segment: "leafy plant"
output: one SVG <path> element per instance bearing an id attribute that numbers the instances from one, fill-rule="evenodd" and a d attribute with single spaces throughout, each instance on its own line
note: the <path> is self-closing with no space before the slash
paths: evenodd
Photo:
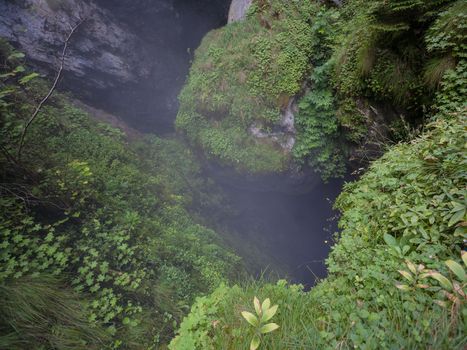
<path id="1" fill-rule="evenodd" d="M 255 328 L 255 334 L 254 334 L 250 344 L 250 350 L 255 350 L 259 347 L 261 343 L 261 339 L 262 335 L 272 332 L 278 329 L 280 326 L 275 323 L 266 323 L 277 313 L 278 305 L 271 306 L 270 298 L 265 299 L 261 305 L 259 299 L 255 296 L 253 302 L 256 316 L 250 312 L 246 311 L 242 311 L 242 316 L 249 324 Z"/>
<path id="2" fill-rule="evenodd" d="M 209 180 L 202 178 L 196 158 L 179 141 L 143 140 L 137 145 L 130 144 L 121 131 L 96 121 L 87 113 L 72 105 L 66 97 L 58 93 L 52 96 L 28 131 L 27 143 L 20 161 L 13 155 L 25 123 L 48 87 L 48 82 L 28 73 L 24 67 L 17 73 L 0 77 L 0 286 L 16 285 L 27 288 L 29 279 L 49 275 L 64 283 L 81 303 L 79 321 L 83 325 L 74 329 L 76 333 L 68 335 L 71 348 L 80 348 L 80 341 L 86 341 L 88 328 L 104 328 L 106 335 L 100 348 L 154 348 L 169 341 L 178 322 L 196 296 L 212 291 L 221 283 L 233 279 L 242 269 L 238 257 L 226 249 L 215 232 L 199 224 L 192 208 L 202 211 L 209 205 L 212 210 L 221 205 L 218 198 L 210 197 Z M 66 344 L 60 328 L 66 317 L 59 313 L 68 306 L 63 300 L 48 302 L 57 289 L 43 287 L 37 302 L 49 305 L 50 311 L 41 307 L 38 324 L 54 325 L 51 333 L 43 336 Z M 13 71 L 25 56 L 15 53 L 7 46 L 6 53 L 0 52 L 1 60 L 0 74 Z M 14 341 L 28 341 L 28 331 L 14 333 Z M 11 298 L 11 310 L 20 307 L 22 300 Z M 24 329 L 32 325 L 12 322 L 11 328 Z M 180 170 L 160 168 L 174 167 L 175 162 Z M 41 328 L 37 325 L 31 332 Z"/>
<path id="3" fill-rule="evenodd" d="M 197 50 L 187 83 L 180 94 L 180 108 L 176 123 L 177 129 L 185 134 L 191 143 L 201 147 L 205 155 L 232 167 L 241 172 L 262 174 L 281 171 L 286 168 L 289 158 L 280 145 L 281 139 L 276 140 L 272 137 L 258 138 L 251 135 L 250 128 L 255 125 L 267 134 L 280 125 L 281 114 L 287 106 L 292 96 L 300 92 L 302 84 L 309 68 L 312 55 L 312 29 L 309 24 L 319 8 L 318 2 L 306 1 L 286 2 L 275 0 L 255 6 L 255 15 L 250 15 L 243 21 L 230 24 L 223 28 L 208 33 Z"/>
<path id="4" fill-rule="evenodd" d="M 463 310 L 463 306 L 467 299 L 467 275 L 465 267 L 467 267 L 467 252 L 463 250 L 461 254 L 464 267 L 457 262 L 451 259 L 444 261 L 451 273 L 451 277 L 447 277 L 439 271 L 426 269 L 424 265 L 415 266 L 411 261 L 405 261 L 409 271 L 399 270 L 399 273 L 411 283 L 411 285 L 397 283 L 396 287 L 404 291 L 412 291 L 416 288 L 421 288 L 433 293 L 440 293 L 447 301 L 434 298 L 434 302 L 446 309 L 451 304 L 450 313 L 451 311 L 451 321 L 455 323 L 459 310 Z M 433 287 L 427 284 L 429 278 L 436 280 L 440 287 Z"/>
<path id="5" fill-rule="evenodd" d="M 336 235 L 336 242 L 327 261 L 329 276 L 305 293 L 302 286 L 291 286 L 281 282 L 274 284 L 266 281 L 246 282 L 241 285 L 222 289 L 222 298 L 215 294 L 196 303 L 192 312 L 182 323 L 176 344 L 183 344 L 202 335 L 203 346 L 197 344 L 182 349 L 244 349 L 249 347 L 252 338 L 243 336 L 249 331 L 257 332 L 257 328 L 246 322 L 240 322 L 231 312 L 258 295 L 265 295 L 280 302 L 281 312 L 275 315 L 275 322 L 281 326 L 272 337 L 261 337 L 261 344 L 269 350 L 346 348 L 383 349 L 406 348 L 461 349 L 465 347 L 465 305 L 463 284 L 463 273 L 450 262 L 456 273 L 443 262 L 456 259 L 466 239 L 465 216 L 464 126 L 462 113 L 442 115 L 426 127 L 423 133 L 415 140 L 393 146 L 383 157 L 373 163 L 368 171 L 357 181 L 346 185 L 335 206 L 343 212 L 339 222 L 342 231 Z M 439 273 L 446 289 L 430 275 L 431 271 Z M 446 302 L 446 308 L 441 308 L 434 304 L 437 299 Z M 252 312 L 253 324 L 257 325 L 258 317 L 256 312 Z M 394 288 L 394 281 L 400 279 L 399 288 Z M 401 269 L 401 261 L 406 261 L 405 268 Z M 215 302 L 215 307 L 204 306 Z"/>
<path id="6" fill-rule="evenodd" d="M 410 285 L 400 283 L 396 284 L 396 287 L 401 290 L 406 291 L 412 290 L 415 288 L 420 288 L 425 289 L 430 287 L 424 281 L 428 276 L 429 269 L 428 271 L 422 263 L 417 266 L 407 259 L 406 264 L 409 270 L 408 271 L 404 270 L 397 270 L 404 278 L 410 282 Z"/>
<path id="7" fill-rule="evenodd" d="M 344 158 L 342 149 L 338 139 L 338 121 L 336 115 L 336 108 L 332 90 L 329 84 L 330 67 L 329 62 L 314 69 L 311 78 L 312 90 L 301 99 L 299 103 L 299 112 L 296 118 L 297 138 L 293 151 L 294 157 L 300 161 L 305 161 L 326 180 L 343 176 L 345 172 Z"/>

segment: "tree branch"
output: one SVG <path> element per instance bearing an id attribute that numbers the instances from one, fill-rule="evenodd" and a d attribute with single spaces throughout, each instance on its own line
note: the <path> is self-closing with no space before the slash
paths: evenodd
<path id="1" fill-rule="evenodd" d="M 40 111 L 43 106 L 52 95 L 57 86 L 61 76 L 65 63 L 66 55 L 70 39 L 84 21 L 83 19 L 80 19 L 78 23 L 74 26 L 70 26 L 70 31 L 65 39 L 65 40 L 60 59 L 60 65 L 51 88 L 43 99 L 39 103 L 31 116 L 25 126 L 22 133 L 18 149 L 17 158 L 18 162 L 20 160 L 24 144 L 26 134 L 30 126 L 36 118 Z"/>

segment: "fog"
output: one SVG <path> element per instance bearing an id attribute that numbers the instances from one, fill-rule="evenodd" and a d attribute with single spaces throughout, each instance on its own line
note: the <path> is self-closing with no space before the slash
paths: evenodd
<path id="1" fill-rule="evenodd" d="M 174 120 L 176 116 L 178 107 L 177 97 L 185 81 L 194 51 L 206 33 L 212 29 L 218 28 L 226 24 L 230 0 L 154 0 L 96 0 L 97 3 L 105 8 L 121 22 L 128 26 L 129 30 L 137 34 L 143 44 L 152 66 L 151 72 L 143 79 L 134 84 L 128 84 L 115 90 L 110 95 L 106 90 L 90 96 L 92 104 L 116 114 L 123 118 L 130 126 L 143 132 L 152 132 L 160 135 L 174 131 Z"/>
<path id="2" fill-rule="evenodd" d="M 225 220 L 227 231 L 233 233 L 237 252 L 244 255 L 247 263 L 253 260 L 256 265 L 249 268 L 257 273 L 266 270 L 276 276 L 285 277 L 308 286 L 313 285 L 316 278 L 326 277 L 324 261 L 329 252 L 333 234 L 336 230 L 335 214 L 332 210 L 332 203 L 341 189 L 342 181 L 335 181 L 328 184 L 319 183 L 300 194 L 290 194 L 289 189 L 276 182 L 274 190 L 256 187 L 254 183 L 244 186 L 218 178 L 218 183 L 226 193 L 235 214 Z M 163 1 L 98 0 L 104 6 L 139 35 L 154 61 L 153 70 L 146 79 L 111 93 L 98 93 L 95 101 L 100 107 L 121 117 L 131 126 L 142 132 L 163 135 L 172 133 L 178 106 L 177 97 L 187 76 L 194 50 L 208 31 L 224 25 L 227 19 L 229 1 L 211 0 L 195 1 L 187 0 Z M 205 175 L 216 178 L 215 174 L 206 169 Z M 258 259 L 251 259 L 254 254 Z M 262 179 L 257 179 L 258 185 Z"/>

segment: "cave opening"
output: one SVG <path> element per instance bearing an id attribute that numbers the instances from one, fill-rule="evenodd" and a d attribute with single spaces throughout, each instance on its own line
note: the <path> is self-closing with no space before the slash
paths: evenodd
<path id="1" fill-rule="evenodd" d="M 115 116 L 140 133 L 170 136 L 174 134 L 174 123 L 178 110 L 177 98 L 186 80 L 195 50 L 206 33 L 227 24 L 230 0 L 88 0 L 83 2 L 68 0 L 73 6 L 93 5 L 97 15 L 85 24 L 73 40 L 67 60 L 67 67 L 59 87 L 72 91 L 73 98 Z M 251 181 L 228 169 L 219 172 L 216 164 L 204 160 L 204 173 L 222 188 L 232 207 L 232 214 L 224 218 L 220 224 L 227 228 L 224 235 L 233 248 L 252 265 L 250 271 L 258 274 L 265 270 L 276 271 L 278 275 L 309 286 L 313 285 L 316 277 L 321 278 L 327 274 L 324 261 L 329 252 L 333 232 L 337 229 L 331 204 L 341 190 L 343 181 L 335 181 L 325 184 L 312 173 L 298 189 L 288 184 L 286 176 L 257 177 Z M 14 41 L 31 56 L 36 68 L 48 67 L 48 73 L 54 73 L 53 59 L 62 46 L 61 35 L 67 32 L 67 27 L 53 26 L 46 19 L 35 16 L 33 11 L 19 11 L 12 2 L 0 3 L 0 9 L 8 13 L 0 24 L 0 33 Z M 43 35 L 38 39 L 33 39 L 32 34 Z M 17 30 L 28 25 L 29 31 Z M 60 12 L 59 16 L 68 16 L 67 12 Z M 51 19 L 58 17 L 53 12 Z"/>
<path id="2" fill-rule="evenodd" d="M 245 260 L 251 272 L 259 275 L 266 271 L 273 276 L 285 277 L 294 282 L 312 286 L 317 280 L 326 276 L 325 259 L 329 253 L 333 234 L 337 229 L 336 213 L 332 209 L 332 203 L 340 191 L 344 181 L 333 181 L 327 184 L 315 180 L 298 190 L 285 184 L 283 176 L 273 177 L 267 184 L 263 177 L 247 183 L 240 177 L 231 178 L 229 172 L 220 175 L 209 163 L 205 170 L 205 175 L 214 179 L 226 195 L 233 211 L 221 222 L 227 228 L 228 242 Z M 103 108 L 120 116 L 131 126 L 145 133 L 170 134 L 174 132 L 174 122 L 178 108 L 177 97 L 186 79 L 194 51 L 208 31 L 226 25 L 230 1 L 218 0 L 188 1 L 184 0 L 162 1 L 98 0 L 137 35 L 154 61 L 153 68 L 146 78 L 134 85 L 130 85 L 98 97 Z"/>
<path id="3" fill-rule="evenodd" d="M 200 0 L 196 1 L 182 0 L 96 0 L 96 4 L 103 8 L 124 27 L 136 36 L 143 47 L 141 61 L 149 70 L 135 82 L 119 84 L 111 88 L 82 91 L 76 91 L 85 102 L 119 116 L 131 127 L 145 133 L 153 133 L 162 135 L 174 132 L 174 122 L 178 109 L 178 95 L 186 79 L 194 52 L 205 34 L 211 30 L 221 27 L 226 24 L 230 4 L 230 0 Z M 78 83 L 73 77 L 63 82 L 73 91 Z M 129 68 L 137 71 L 138 62 L 134 62 L 136 66 Z M 84 30 L 82 36 L 87 35 Z"/>

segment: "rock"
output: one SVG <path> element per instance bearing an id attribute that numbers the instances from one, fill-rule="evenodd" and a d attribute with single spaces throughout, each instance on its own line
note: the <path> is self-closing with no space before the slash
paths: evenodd
<path id="1" fill-rule="evenodd" d="M 17 1 L 0 1 L 0 35 L 8 40 L 28 55 L 28 60 L 46 72 L 51 73 L 56 70 L 65 39 L 70 30 L 70 26 L 74 26 L 81 18 L 85 20 L 70 42 L 69 49 L 64 69 L 66 75 L 79 79 L 81 88 L 105 89 L 136 81 L 150 72 L 151 68 L 150 59 L 140 40 L 123 25 L 117 22 L 111 13 L 89 1 L 69 0 L 65 1 L 51 0 L 21 0 Z"/>
<path id="2" fill-rule="evenodd" d="M 51 77 L 56 71 L 65 36 L 80 17 L 86 19 L 70 42 L 62 79 L 58 88 L 71 91 L 75 97 L 92 106 L 120 116 L 133 127 L 143 132 L 168 133 L 173 132 L 173 124 L 178 108 L 177 97 L 185 81 L 193 51 L 207 32 L 226 23 L 229 0 L 12 0 L 0 0 L 0 34 L 27 55 L 29 66 Z"/>
<path id="3" fill-rule="evenodd" d="M 378 158 L 383 155 L 387 148 L 387 143 L 391 138 L 391 131 L 389 125 L 406 113 L 401 110 L 396 110 L 394 106 L 382 104 L 375 101 L 370 101 L 363 99 L 356 100 L 357 111 L 364 117 L 367 132 L 362 142 L 358 143 L 350 144 L 348 149 L 349 153 L 348 161 L 349 165 L 352 170 L 363 170 L 367 168 L 370 162 Z"/>
<path id="4" fill-rule="evenodd" d="M 228 23 L 239 21 L 245 18 L 248 10 L 252 3 L 252 0 L 232 0 L 230 7 L 228 18 Z"/>
<path id="5" fill-rule="evenodd" d="M 256 138 L 261 139 L 269 139 L 273 141 L 279 145 L 285 153 L 289 154 L 292 150 L 296 140 L 296 130 L 294 124 L 295 119 L 294 114 L 297 113 L 297 108 L 295 98 L 291 98 L 285 110 L 281 114 L 281 119 L 279 124 L 270 132 L 264 131 L 260 125 L 254 124 L 249 128 L 249 133 Z"/>

